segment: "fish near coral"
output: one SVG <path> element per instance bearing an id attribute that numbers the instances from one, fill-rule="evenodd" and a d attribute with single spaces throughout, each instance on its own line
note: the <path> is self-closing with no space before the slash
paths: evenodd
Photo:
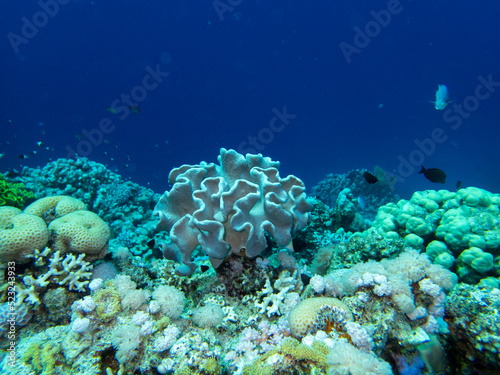
<path id="1" fill-rule="evenodd" d="M 436 168 L 434 168 L 426 169 L 423 165 L 422 168 L 420 172 L 417 173 L 421 174 L 425 174 L 423 175 L 430 181 L 436 183 L 445 183 L 446 181 L 446 177 L 447 177 L 444 171 L 440 169 Z"/>

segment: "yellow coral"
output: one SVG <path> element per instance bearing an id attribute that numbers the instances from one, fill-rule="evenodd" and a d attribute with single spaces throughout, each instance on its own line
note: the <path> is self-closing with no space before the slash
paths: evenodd
<path id="1" fill-rule="evenodd" d="M 219 374 L 221 371 L 221 367 L 219 363 L 216 358 L 212 357 L 208 358 L 200 365 L 199 370 L 206 374 L 213 375 Z"/>
<path id="2" fill-rule="evenodd" d="M 352 321 L 353 319 L 352 314 L 347 306 L 342 302 L 336 298 L 320 297 L 318 298 L 312 298 L 304 300 L 299 303 L 290 311 L 288 319 L 290 329 L 292 334 L 296 337 L 303 337 L 312 329 L 317 322 L 318 316 L 322 308 L 328 306 L 338 308 L 344 310 L 346 314 L 345 319 Z"/>
<path id="3" fill-rule="evenodd" d="M 64 253 L 68 252 L 77 253 L 82 253 L 95 258 L 102 258 L 107 252 L 108 243 L 110 236 L 110 230 L 108 225 L 97 215 L 89 211 L 83 210 L 70 213 L 51 222 L 49 226 L 50 238 L 53 242 L 52 249 Z"/>
<path id="4" fill-rule="evenodd" d="M 112 319 L 121 312 L 121 305 L 120 296 L 118 292 L 114 287 L 107 286 L 101 289 L 96 292 L 93 298 L 97 306 L 96 310 L 98 318 L 102 321 L 106 322 Z"/>
<path id="5" fill-rule="evenodd" d="M 41 217 L 48 224 L 53 220 L 75 211 L 86 209 L 86 205 L 78 199 L 67 196 L 52 196 L 39 199 L 28 206 L 23 212 L 28 213 Z"/>
<path id="6" fill-rule="evenodd" d="M 45 222 L 40 218 L 34 215 L 23 213 L 18 209 L 13 207 L 4 206 L 0 208 L 0 261 L 14 261 L 12 260 L 22 261 L 28 255 L 33 254 L 34 250 L 43 248 L 46 244 L 48 240 L 48 231 Z"/>
<path id="7" fill-rule="evenodd" d="M 172 320 L 167 316 L 164 316 L 159 320 L 155 322 L 155 326 L 158 331 L 162 331 L 168 326 L 171 324 L 172 324 Z"/>
<path id="8" fill-rule="evenodd" d="M 328 346 L 324 342 L 315 341 L 311 347 L 300 343 L 297 339 L 289 338 L 284 339 L 280 346 L 274 348 L 265 354 L 257 358 L 251 365 L 244 368 L 243 375 L 271 375 L 275 373 L 276 367 L 283 371 L 287 368 L 292 368 L 296 371 L 299 366 L 303 373 L 312 373 L 316 371 L 319 373 L 326 373 L 326 361 L 329 350 Z"/>
<path id="9" fill-rule="evenodd" d="M 33 342 L 26 350 L 21 357 L 22 361 L 31 365 L 36 374 L 51 375 L 56 373 L 56 367 L 60 361 L 59 355 L 61 351 L 60 344 L 55 342 L 47 342 L 43 343 L 37 342 Z"/>

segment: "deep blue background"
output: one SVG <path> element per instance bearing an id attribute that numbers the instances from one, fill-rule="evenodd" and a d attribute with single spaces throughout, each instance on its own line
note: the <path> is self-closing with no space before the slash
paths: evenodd
<path id="1" fill-rule="evenodd" d="M 387 9 L 388 1 L 330 0 L 286 0 L 266 1 L 244 0 L 220 18 L 211 1 L 97 1 L 69 1 L 15 53 L 7 33 L 22 35 L 23 16 L 30 20 L 42 9 L 36 1 L 11 2 L 3 0 L 0 14 L 0 153 L 6 153 L 0 160 L 0 171 L 11 167 L 44 165 L 48 160 L 67 156 L 66 147 L 76 148 L 83 130 L 96 129 L 102 118 L 111 118 L 116 129 L 87 156 L 92 160 L 103 162 L 126 177 L 160 192 L 166 189 L 168 172 L 181 164 L 215 161 L 221 147 L 233 148 L 270 125 L 274 108 L 297 115 L 261 152 L 281 162 L 281 175 L 295 174 L 304 180 L 308 190 L 328 173 L 343 173 L 354 168 L 372 168 L 376 165 L 397 173 L 400 155 L 406 158 L 416 147 L 413 141 L 427 139 L 435 128 L 442 128 L 448 139 L 423 161 L 426 167 L 440 167 L 448 173 L 448 181 L 444 186 L 433 184 L 415 173 L 395 187 L 405 198 L 415 190 L 443 188 L 453 190 L 459 178 L 467 186 L 476 186 L 500 193 L 500 153 L 499 149 L 500 87 L 454 131 L 430 102 L 438 84 L 446 84 L 455 103 L 461 104 L 467 96 L 474 94 L 480 75 L 500 81 L 500 3 L 495 0 L 476 2 L 468 0 L 400 0 L 402 9 L 348 64 L 339 47 L 340 42 L 353 43 L 355 25 L 363 29 L 373 18 L 370 12 Z M 112 102 L 141 84 L 147 68 L 159 65 L 169 76 L 139 104 L 142 113 L 121 119 L 105 110 Z M 38 149 L 38 154 L 22 161 L 17 156 L 37 149 L 36 141 L 41 141 L 52 150 Z"/>

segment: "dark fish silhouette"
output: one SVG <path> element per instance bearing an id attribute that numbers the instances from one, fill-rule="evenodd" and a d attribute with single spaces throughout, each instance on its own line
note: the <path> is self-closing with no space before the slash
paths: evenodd
<path id="1" fill-rule="evenodd" d="M 304 286 L 307 286 L 309 284 L 311 277 L 305 274 L 301 274 L 301 276 L 300 274 L 301 280 Z"/>
<path id="2" fill-rule="evenodd" d="M 151 240 L 147 242 L 147 247 L 152 250 L 152 255 L 157 259 L 161 259 L 163 258 L 163 254 L 161 250 L 156 246 L 156 243 L 154 239 L 151 239 Z"/>
<path id="3" fill-rule="evenodd" d="M 460 188 L 461 190 L 462 185 L 462 181 L 458 180 L 460 181 L 458 181 L 457 180 L 456 187 L 457 192 Z"/>
<path id="4" fill-rule="evenodd" d="M 206 265 L 201 265 L 200 268 L 201 272 L 203 273 L 207 271 L 210 267 Z"/>
<path id="5" fill-rule="evenodd" d="M 422 168 L 420 172 L 417 173 L 421 174 L 425 174 L 423 175 L 430 181 L 436 183 L 445 183 L 446 181 L 446 175 L 444 171 L 440 169 L 436 168 L 434 168 L 426 169 L 423 165 Z"/>
<path id="6" fill-rule="evenodd" d="M 363 176 L 366 182 L 370 184 L 373 184 L 378 182 L 378 180 L 376 176 L 366 171 L 363 174 Z"/>
<path id="7" fill-rule="evenodd" d="M 23 154 L 17 156 L 19 157 L 17 158 L 22 159 L 26 159 L 29 157 L 27 155 Z"/>

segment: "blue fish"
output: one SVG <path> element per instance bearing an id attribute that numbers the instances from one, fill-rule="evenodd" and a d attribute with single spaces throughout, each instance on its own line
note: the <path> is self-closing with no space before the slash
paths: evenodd
<path id="1" fill-rule="evenodd" d="M 448 89 L 446 85 L 438 85 L 438 89 L 436 91 L 435 98 L 436 98 L 434 102 L 432 102 L 435 106 L 436 111 L 437 110 L 443 110 L 448 104 L 450 102 Z"/>

